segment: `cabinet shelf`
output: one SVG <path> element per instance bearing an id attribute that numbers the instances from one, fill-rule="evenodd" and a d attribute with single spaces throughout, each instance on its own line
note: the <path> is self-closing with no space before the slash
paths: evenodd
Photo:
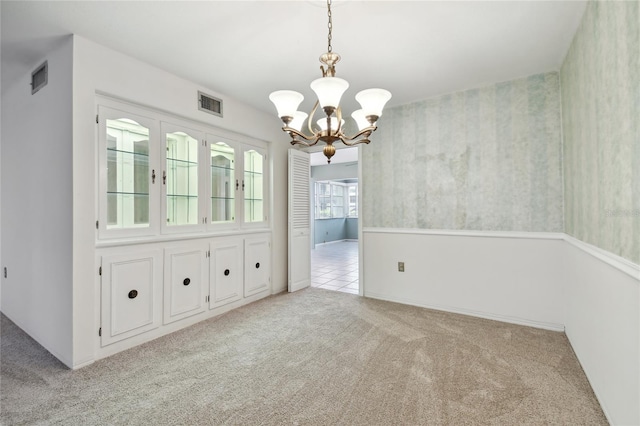
<path id="1" fill-rule="evenodd" d="M 167 157 L 166 159 L 169 163 L 169 161 L 183 164 L 184 165 L 192 166 L 196 166 L 199 164 L 196 162 L 190 161 L 173 158 L 169 158 Z"/>
<path id="2" fill-rule="evenodd" d="M 125 195 L 144 196 L 149 196 L 149 193 L 134 192 L 118 191 L 108 191 L 107 194 L 110 195 Z"/>
<path id="3" fill-rule="evenodd" d="M 211 169 L 216 169 L 232 171 L 235 169 L 231 167 L 226 167 L 222 166 L 210 165 Z"/>
<path id="4" fill-rule="evenodd" d="M 144 157 L 149 157 L 148 153 L 135 152 L 133 151 L 123 150 L 112 148 L 107 148 L 107 151 L 110 152 L 121 153 L 134 155 Z"/>
<path id="5" fill-rule="evenodd" d="M 188 195 L 172 194 L 168 194 L 165 196 L 175 198 L 198 198 L 198 196 L 196 195 Z"/>

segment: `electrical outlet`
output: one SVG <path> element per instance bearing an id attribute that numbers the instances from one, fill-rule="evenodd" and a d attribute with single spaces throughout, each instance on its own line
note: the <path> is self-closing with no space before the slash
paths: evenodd
<path id="1" fill-rule="evenodd" d="M 404 262 L 398 262 L 398 270 L 399 272 L 403 272 L 405 271 L 405 267 Z"/>

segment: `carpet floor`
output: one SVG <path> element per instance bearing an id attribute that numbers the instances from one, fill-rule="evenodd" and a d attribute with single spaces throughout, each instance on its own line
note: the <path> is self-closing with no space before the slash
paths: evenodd
<path id="1" fill-rule="evenodd" d="M 270 297 L 110 357 L 76 371 L 69 370 L 3 315 L 1 325 L 0 422 L 5 425 L 30 424 L 96 425 L 260 425 L 364 425 L 567 424 L 608 424 L 564 333 L 560 333 L 375 300 L 323 289 L 309 288 L 298 292 Z"/>

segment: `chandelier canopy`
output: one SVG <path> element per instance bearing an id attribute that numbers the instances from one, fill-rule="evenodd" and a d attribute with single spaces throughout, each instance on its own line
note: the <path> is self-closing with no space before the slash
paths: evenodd
<path id="1" fill-rule="evenodd" d="M 306 113 L 296 110 L 304 98 L 302 94 L 291 90 L 281 90 L 270 93 L 269 98 L 276 107 L 278 115 L 284 123 L 282 130 L 291 135 L 291 145 L 315 146 L 320 140 L 326 144 L 323 150 L 329 164 L 335 152 L 334 142 L 340 141 L 349 146 L 364 143 L 368 144 L 371 133 L 377 129 L 376 123 L 381 115 L 385 104 L 391 97 L 391 93 L 387 90 L 376 88 L 363 90 L 356 94 L 355 98 L 361 104 L 361 109 L 354 111 L 351 115 L 360 130 L 352 137 L 346 136 L 342 130 L 344 122 L 340 105 L 340 99 L 349 86 L 347 81 L 335 76 L 335 64 L 341 59 L 339 54 L 332 52 L 332 25 L 331 0 L 327 0 L 328 16 L 328 51 L 320 56 L 322 77 L 311 82 L 310 86 L 318 98 L 309 117 Z M 326 117 L 317 121 L 317 129 L 312 126 L 313 117 L 319 105 Z M 308 117 L 307 125 L 310 135 L 305 134 L 301 129 Z"/>

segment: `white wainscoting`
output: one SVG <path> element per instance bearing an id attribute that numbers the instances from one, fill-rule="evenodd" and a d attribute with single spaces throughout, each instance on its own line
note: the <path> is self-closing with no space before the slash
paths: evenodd
<path id="1" fill-rule="evenodd" d="M 640 266 L 562 233 L 498 232 L 363 228 L 363 248 L 364 272 L 360 280 L 365 296 L 446 311 L 565 332 L 610 423 L 624 425 L 640 425 Z M 398 272 L 399 261 L 405 262 L 405 272 Z"/>
<path id="2" fill-rule="evenodd" d="M 363 283 L 365 296 L 419 306 L 563 332 L 562 308 L 563 250 L 565 244 L 562 233 L 539 233 L 405 230 L 372 228 L 365 228 L 363 232 L 364 272 Z M 405 272 L 398 272 L 398 262 L 405 262 Z"/>
<path id="3" fill-rule="evenodd" d="M 616 425 L 640 425 L 640 268 L 624 259 L 573 238 L 566 235 L 565 262 L 565 281 L 563 299 L 566 334 L 610 423 Z"/>

